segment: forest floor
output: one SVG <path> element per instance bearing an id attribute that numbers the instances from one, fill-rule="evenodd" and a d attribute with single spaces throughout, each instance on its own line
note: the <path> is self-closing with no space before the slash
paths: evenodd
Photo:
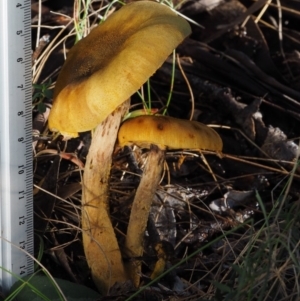
<path id="1" fill-rule="evenodd" d="M 212 127 L 223 140 L 223 153 L 204 151 L 200 153 L 187 149 L 166 153 L 164 174 L 153 202 L 145 238 L 140 290 L 128 285 L 113 286 L 108 295 L 97 300 L 222 300 L 300 300 L 299 276 L 300 272 L 299 192 L 300 170 L 298 166 L 300 127 L 300 2 L 296 0 L 269 1 L 235 0 L 190 0 L 164 4 L 172 6 L 191 23 L 192 33 L 176 50 L 137 95 L 132 96 L 130 110 L 142 109 L 147 103 L 161 112 L 167 107 L 167 114 L 174 117 L 199 121 Z M 32 0 L 32 13 L 34 108 L 34 173 L 35 231 L 40 238 L 36 243 L 36 252 L 43 253 L 39 259 L 52 276 L 95 289 L 86 260 L 82 244 L 81 223 L 82 174 L 91 140 L 91 133 L 84 133 L 78 138 L 65 141 L 48 131 L 47 122 L 52 102 L 52 92 L 66 52 L 74 43 L 75 32 L 84 37 L 94 25 L 99 23 L 104 14 L 118 9 L 122 4 L 105 1 L 48 0 L 40 2 Z M 124 240 L 132 202 L 140 177 L 135 168 L 142 170 L 148 154 L 147 149 L 127 148 L 115 153 L 111 170 L 109 195 L 111 217 L 121 248 Z M 158 256 L 155 249 L 161 242 L 165 260 L 165 274 L 155 281 L 150 281 Z M 144 104 L 139 95 L 145 95 Z"/>

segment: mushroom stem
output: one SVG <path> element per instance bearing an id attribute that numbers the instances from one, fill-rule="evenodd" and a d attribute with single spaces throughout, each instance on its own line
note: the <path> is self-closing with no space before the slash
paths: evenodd
<path id="1" fill-rule="evenodd" d="M 134 199 L 130 216 L 125 243 L 125 249 L 128 257 L 141 257 L 143 254 L 143 247 L 144 235 L 146 228 L 152 202 L 160 180 L 163 169 L 163 164 L 165 156 L 165 152 L 155 145 L 151 145 L 145 168 Z M 138 286 L 140 281 L 141 265 L 141 260 L 133 260 L 128 263 L 126 267 L 129 274 L 135 286 Z"/>
<path id="2" fill-rule="evenodd" d="M 103 122 L 96 128 L 89 151 L 87 158 L 83 178 L 82 211 L 83 244 L 88 265 L 90 267 L 93 279 L 97 287 L 102 293 L 106 294 L 111 286 L 116 282 L 123 282 L 127 279 L 123 264 L 120 250 L 111 221 L 109 211 L 109 179 L 112 157 L 118 130 L 122 118 L 129 105 L 129 100 L 122 105 Z"/>

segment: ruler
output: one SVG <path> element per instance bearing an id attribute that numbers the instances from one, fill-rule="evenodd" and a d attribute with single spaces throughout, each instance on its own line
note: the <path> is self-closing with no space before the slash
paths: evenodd
<path id="1" fill-rule="evenodd" d="M 32 148 L 32 105 L 31 96 L 32 92 L 31 83 L 31 0 L 0 0 L 0 223 L 1 230 L 0 239 L 0 281 L 1 289 L 5 294 L 18 278 L 33 273 L 34 263 L 28 254 L 33 254 L 33 198 L 32 191 L 33 183 Z"/>

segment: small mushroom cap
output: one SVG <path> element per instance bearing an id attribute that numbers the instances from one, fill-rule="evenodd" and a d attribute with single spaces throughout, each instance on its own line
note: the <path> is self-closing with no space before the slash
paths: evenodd
<path id="1" fill-rule="evenodd" d="M 49 128 L 53 131 L 59 131 L 63 134 L 73 137 L 77 136 L 79 132 L 87 131 L 94 128 L 100 123 L 120 105 L 139 89 L 142 84 L 159 68 L 168 56 L 179 43 L 192 32 L 189 24 L 166 6 L 150 1 L 141 1 L 128 4 L 113 14 L 103 23 L 91 31 L 89 35 L 80 41 L 69 51 L 67 59 L 58 77 L 54 93 L 54 102 L 49 118 Z"/>
<path id="2" fill-rule="evenodd" d="M 126 120 L 120 127 L 118 135 L 118 142 L 121 147 L 128 145 L 134 144 L 139 146 L 148 148 L 150 144 L 154 144 L 158 146 L 162 149 L 201 149 L 217 151 L 222 151 L 223 144 L 221 139 L 217 132 L 205 125 L 199 122 L 179 119 L 167 116 L 162 116 L 154 115 L 155 116 L 145 115 Z"/>

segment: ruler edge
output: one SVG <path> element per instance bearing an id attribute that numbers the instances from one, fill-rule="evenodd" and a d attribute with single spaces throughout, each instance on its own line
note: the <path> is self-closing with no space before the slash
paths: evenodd
<path id="1" fill-rule="evenodd" d="M 26 132 L 24 141 L 26 152 L 24 162 L 26 162 L 25 175 L 25 180 L 26 192 L 25 201 L 21 203 L 26 207 L 24 207 L 26 220 L 26 226 L 25 230 L 21 230 L 24 238 L 26 237 L 26 243 L 22 246 L 27 253 L 26 255 L 24 252 L 23 260 L 25 267 L 24 273 L 16 276 L 21 277 L 33 273 L 34 269 L 34 263 L 32 258 L 34 247 L 33 218 L 33 201 L 32 188 L 33 182 L 32 159 L 32 109 L 31 90 L 32 92 L 31 73 L 31 0 L 25 0 L 15 1 L 9 0 L 1 0 L 1 17 L 5 14 L 14 11 L 13 6 L 17 9 L 18 2 L 22 6 L 18 8 L 23 11 L 23 16 L 22 20 L 23 24 L 22 30 L 24 31 L 22 35 L 23 48 L 22 51 L 24 62 L 24 67 L 22 68 L 24 83 L 24 88 L 22 94 L 24 109 L 24 122 L 25 126 L 22 130 Z M 7 239 L 12 241 L 15 245 L 8 244 L 1 238 L 1 248 L 0 252 L 1 258 L 1 265 L 7 268 L 13 272 L 15 271 L 14 264 L 12 261 L 12 256 L 14 245 L 19 246 L 16 242 L 11 229 L 10 232 L 5 230 L 5 234 L 8 234 Z M 12 284 L 18 280 L 13 275 L 6 273 L 2 269 L 1 276 L 1 284 L 3 292 L 7 292 Z M 7 28 L 1 29 L 3 33 L 5 30 L 7 34 L 4 39 L 10 34 L 12 34 L 12 38 L 8 41 L 19 39 L 13 33 L 9 32 L 10 23 L 7 17 L 1 22 L 8 22 Z M 11 212 L 10 221 L 10 226 L 12 221 L 12 209 L 7 209 Z M 2 251 L 9 251 L 11 249 L 11 255 L 5 254 Z M 3 216 L 3 204 L 1 204 L 1 219 Z M 7 258 L 12 262 L 3 262 L 3 258 Z M 4 72 L 10 67 L 6 61 L 6 68 Z M 2 51 L 1 55 L 7 53 L 8 49 L 6 51 Z M 1 234 L 3 231 L 3 226 L 1 221 Z M 11 202 L 10 206 L 14 206 L 16 204 Z M 4 46 L 3 42 L 0 46 Z M 3 179 L 1 179 L 2 183 L 4 183 Z M 5 245 L 9 245 L 9 247 L 5 247 Z"/>

